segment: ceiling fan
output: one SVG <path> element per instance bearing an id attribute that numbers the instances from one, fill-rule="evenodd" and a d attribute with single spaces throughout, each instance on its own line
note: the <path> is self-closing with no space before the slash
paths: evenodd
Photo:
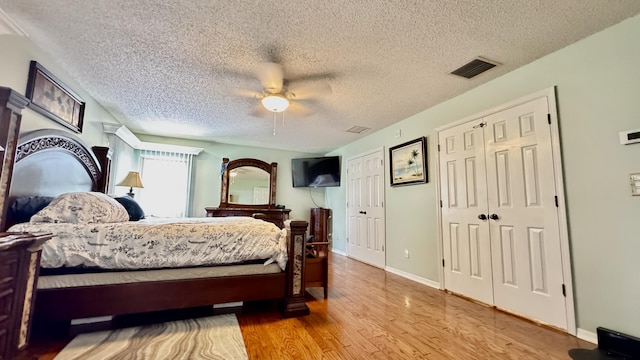
<path id="1" fill-rule="evenodd" d="M 264 110 L 273 113 L 274 123 L 274 136 L 275 134 L 275 121 L 277 113 L 282 113 L 284 124 L 284 114 L 285 110 L 302 116 L 308 116 L 311 112 L 306 106 L 298 101 L 311 100 L 320 97 L 332 94 L 332 88 L 326 80 L 304 79 L 298 79 L 290 81 L 284 78 L 283 68 L 281 64 L 270 62 L 261 63 L 256 67 L 255 74 L 263 87 L 263 91 L 258 91 L 235 89 L 235 93 L 242 96 L 252 97 L 260 100 L 258 108 L 253 111 L 252 115 L 257 116 L 264 116 Z"/>

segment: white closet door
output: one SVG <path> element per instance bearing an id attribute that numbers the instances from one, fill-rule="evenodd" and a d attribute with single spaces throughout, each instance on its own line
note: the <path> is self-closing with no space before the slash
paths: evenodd
<path id="1" fill-rule="evenodd" d="M 567 328 L 561 254 L 558 210 L 556 203 L 555 180 L 551 140 L 551 131 L 547 118 L 549 111 L 546 97 L 485 117 L 486 126 L 484 130 L 486 148 L 489 220 L 493 266 L 494 305 L 564 329 Z"/>
<path id="2" fill-rule="evenodd" d="M 549 107 L 547 96 L 477 119 L 438 132 L 441 209 L 441 225 L 445 289 L 563 329 L 568 328 L 566 299 L 564 295 L 563 259 L 561 253 L 560 216 L 556 201 L 556 178 L 550 125 L 548 121 Z M 489 220 L 478 219 L 484 212 Z"/>
<path id="3" fill-rule="evenodd" d="M 386 264 L 385 251 L 386 244 L 385 237 L 384 187 L 384 154 L 381 150 L 360 157 L 348 160 L 347 165 L 348 202 L 347 206 L 348 210 L 349 225 L 348 256 L 377 267 L 384 268 Z"/>
<path id="4" fill-rule="evenodd" d="M 485 157 L 483 130 L 478 124 L 482 121 L 478 120 L 439 132 L 440 156 L 440 172 L 442 211 L 442 226 L 444 261 L 444 273 L 446 288 L 451 291 L 493 305 L 493 296 L 490 241 L 486 192 Z"/>

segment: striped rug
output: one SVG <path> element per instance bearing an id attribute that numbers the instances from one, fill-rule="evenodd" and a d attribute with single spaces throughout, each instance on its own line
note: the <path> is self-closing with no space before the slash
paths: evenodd
<path id="1" fill-rule="evenodd" d="M 177 321 L 79 335 L 75 338 L 56 356 L 54 360 L 63 360 L 78 359 L 87 360 L 130 359 L 195 359 L 248 359 L 239 325 L 234 314 L 221 315 Z"/>

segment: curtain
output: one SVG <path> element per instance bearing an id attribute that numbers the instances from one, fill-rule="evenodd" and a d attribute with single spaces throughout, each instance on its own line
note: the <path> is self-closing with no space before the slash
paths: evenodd
<path id="1" fill-rule="evenodd" d="M 150 150 L 139 150 L 140 168 L 142 181 L 144 188 L 140 189 L 136 198 L 147 215 L 163 217 L 185 217 L 190 216 L 189 212 L 191 200 L 192 175 L 193 169 L 193 154 L 166 151 Z"/>

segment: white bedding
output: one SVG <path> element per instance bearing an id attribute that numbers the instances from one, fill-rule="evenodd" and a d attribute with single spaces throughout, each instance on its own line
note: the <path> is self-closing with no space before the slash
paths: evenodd
<path id="1" fill-rule="evenodd" d="M 287 262 L 286 229 L 280 229 L 272 223 L 247 217 L 212 217 L 208 218 L 150 218 L 133 222 L 79 224 L 55 223 L 23 223 L 12 226 L 8 231 L 49 232 L 55 236 L 43 245 L 41 266 L 45 268 L 76 267 L 81 266 L 109 269 L 152 269 L 227 264 L 266 259 L 265 265 L 275 261 L 283 271 Z"/>

